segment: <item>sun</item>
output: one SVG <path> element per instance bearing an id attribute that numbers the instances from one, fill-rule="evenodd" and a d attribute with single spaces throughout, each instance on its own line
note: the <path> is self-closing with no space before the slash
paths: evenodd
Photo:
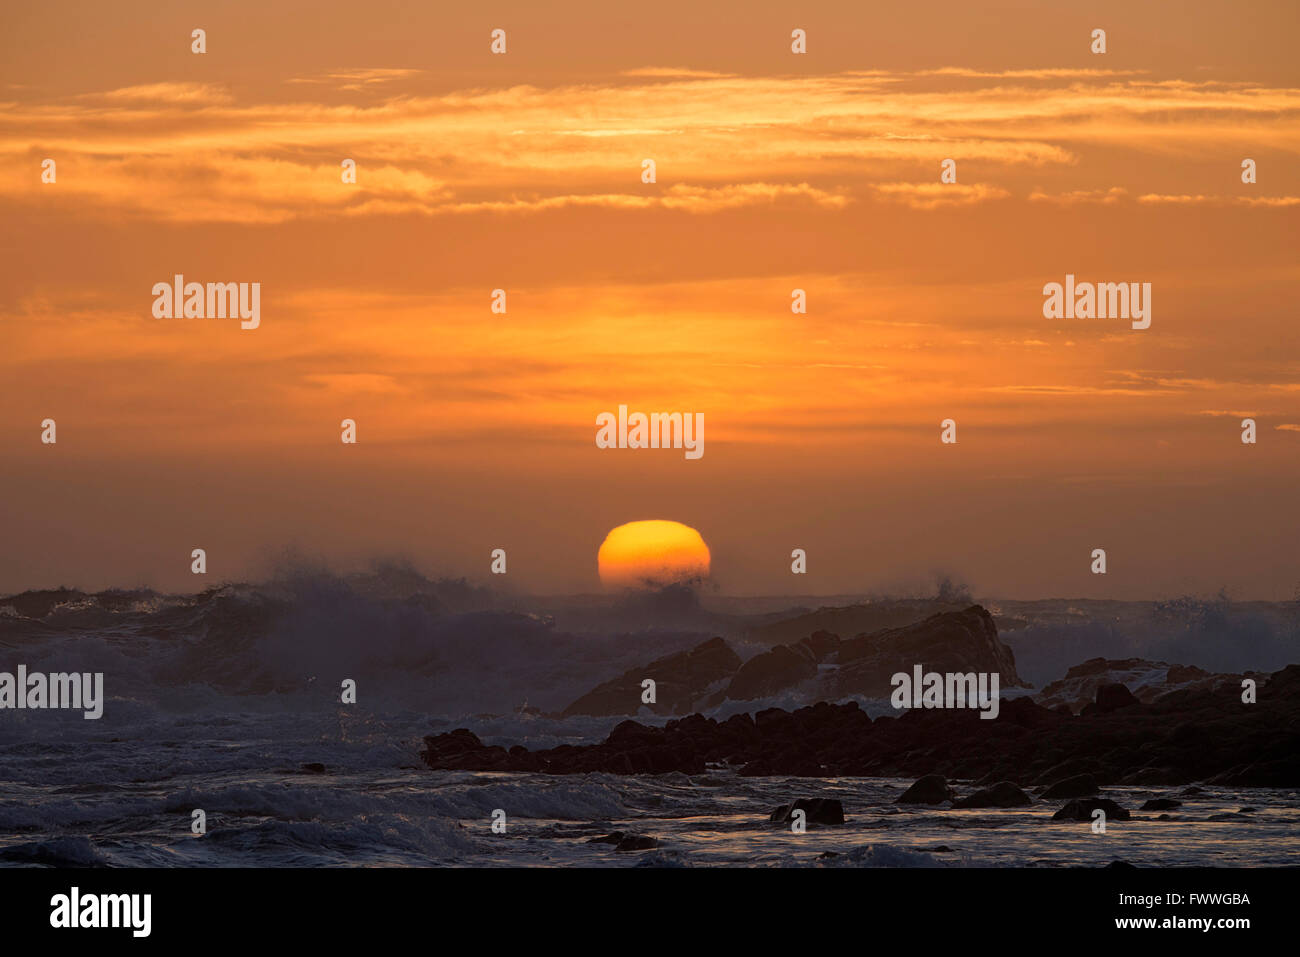
<path id="1" fill-rule="evenodd" d="M 711 559 L 710 550 L 697 530 L 679 522 L 664 520 L 645 520 L 626 523 L 610 530 L 598 552 L 598 570 L 602 584 L 608 589 L 656 587 L 706 578 L 709 574 Z"/>

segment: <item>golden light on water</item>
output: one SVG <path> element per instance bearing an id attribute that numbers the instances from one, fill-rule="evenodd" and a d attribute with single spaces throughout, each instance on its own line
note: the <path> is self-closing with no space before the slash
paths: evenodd
<path id="1" fill-rule="evenodd" d="M 620 525 L 608 533 L 598 552 L 598 570 L 603 585 L 609 589 L 661 586 L 708 577 L 711 559 L 709 548 L 698 531 L 682 523 L 664 520 L 643 520 Z"/>

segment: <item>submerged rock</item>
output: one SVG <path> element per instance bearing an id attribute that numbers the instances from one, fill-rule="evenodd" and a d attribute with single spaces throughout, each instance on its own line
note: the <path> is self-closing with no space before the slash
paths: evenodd
<path id="1" fill-rule="evenodd" d="M 1022 790 L 1013 783 L 1002 781 L 990 788 L 977 791 L 970 795 L 953 801 L 953 808 L 983 808 L 994 807 L 1005 808 L 1032 805 L 1032 799 Z"/>
<path id="2" fill-rule="evenodd" d="M 771 823 L 787 824 L 793 821 L 793 811 L 804 810 L 807 823 L 834 825 L 845 824 L 842 802 L 837 799 L 811 798 L 813 799 L 799 799 L 790 804 L 782 805 L 770 813 L 769 819 Z"/>
<path id="3" fill-rule="evenodd" d="M 1086 798 L 1082 799 L 1071 800 L 1053 815 L 1052 820 L 1093 821 L 1092 812 L 1099 808 L 1105 813 L 1107 820 L 1130 820 L 1130 813 L 1125 809 L 1112 800 L 1101 798 Z"/>
<path id="4" fill-rule="evenodd" d="M 952 799 L 953 793 L 946 780 L 941 774 L 929 774 L 917 780 L 898 798 L 896 803 L 938 804 Z"/>
<path id="5" fill-rule="evenodd" d="M 1158 798 L 1156 799 L 1147 799 L 1139 809 L 1143 811 L 1166 810 L 1177 808 L 1181 806 L 1182 802 L 1172 799 Z"/>

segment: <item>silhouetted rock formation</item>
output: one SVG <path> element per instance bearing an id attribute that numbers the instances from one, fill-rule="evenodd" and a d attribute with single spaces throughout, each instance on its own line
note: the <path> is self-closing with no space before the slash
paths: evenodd
<path id="1" fill-rule="evenodd" d="M 839 643 L 833 661 L 838 666 L 832 683 L 834 696 L 857 695 L 886 698 L 892 691 L 891 677 L 898 672 L 910 673 L 914 665 L 921 664 L 926 672 L 951 673 L 997 673 L 1002 689 L 1026 686 L 1017 675 L 1013 651 L 1000 641 L 991 615 L 981 606 L 973 605 L 963 611 L 938 614 L 915 624 L 860 636 Z"/>
<path id="2" fill-rule="evenodd" d="M 1075 716 L 1049 710 L 1024 697 L 1004 701 L 998 719 L 985 720 L 972 710 L 909 710 L 873 721 L 853 702 L 837 706 L 823 702 L 791 713 L 775 708 L 720 721 L 696 714 L 655 728 L 624 720 L 601 744 L 536 751 L 486 746 L 465 728 L 425 738 L 424 761 L 434 769 L 568 773 L 702 773 L 709 763 L 737 766 L 744 775 L 849 776 L 918 776 L 935 774 L 989 784 L 1011 780 L 1023 786 L 1055 784 L 1078 774 L 1092 774 L 1097 785 L 1175 785 L 1198 781 L 1233 786 L 1300 787 L 1300 665 L 1290 665 L 1261 684 L 1257 703 L 1245 704 L 1232 686 L 1174 692 L 1148 704 Z"/>
<path id="3" fill-rule="evenodd" d="M 636 713 L 640 705 L 641 681 L 648 676 L 658 682 L 658 704 L 649 706 L 659 714 L 686 714 L 696 707 L 712 708 L 726 700 L 752 700 L 772 696 L 817 676 L 825 668 L 823 683 L 813 686 L 817 697 L 838 698 L 856 695 L 887 698 L 892 691 L 891 676 L 902 671 L 910 675 L 915 664 L 931 673 L 998 673 L 1000 688 L 1025 686 L 1015 671 L 1014 652 L 1000 641 L 992 618 L 982 606 L 974 605 L 961 611 L 945 612 L 908 625 L 844 639 L 827 631 L 817 631 L 794 643 L 778 645 L 742 663 L 719 637 L 688 652 L 663 658 L 606 682 L 568 706 L 561 714 L 615 715 Z M 730 676 L 730 683 L 701 702 L 701 696 L 709 686 Z"/>
<path id="4" fill-rule="evenodd" d="M 888 628 L 895 628 L 917 622 L 940 612 L 959 611 L 970 605 L 970 601 L 928 599 L 906 599 L 877 601 L 841 606 L 824 606 L 819 609 L 753 627 L 747 636 L 755 641 L 767 644 L 790 644 L 816 632 L 857 635 L 872 633 Z"/>
<path id="5" fill-rule="evenodd" d="M 749 700 L 769 696 L 816 675 L 818 659 L 803 641 L 793 646 L 779 645 L 746 661 L 732 679 L 722 697 L 737 700 Z"/>
<path id="6" fill-rule="evenodd" d="M 1096 700 L 1101 685 L 1122 684 L 1139 702 L 1150 703 L 1169 693 L 1181 690 L 1214 690 L 1227 686 L 1240 688 L 1243 677 L 1254 677 L 1262 682 L 1264 675 L 1211 673 L 1197 667 L 1136 658 L 1108 659 L 1099 657 L 1091 659 L 1068 669 L 1065 677 L 1049 683 L 1033 697 L 1047 708 L 1066 707 L 1074 714 Z"/>
<path id="7" fill-rule="evenodd" d="M 656 682 L 656 703 L 643 705 L 660 714 L 677 714 L 689 712 L 710 687 L 732 675 L 740 665 L 740 659 L 721 637 L 715 637 L 686 652 L 680 652 L 629 670 L 619 677 L 603 683 L 566 707 L 561 715 L 597 715 L 604 716 L 634 714 L 642 707 L 643 679 L 650 678 Z"/>

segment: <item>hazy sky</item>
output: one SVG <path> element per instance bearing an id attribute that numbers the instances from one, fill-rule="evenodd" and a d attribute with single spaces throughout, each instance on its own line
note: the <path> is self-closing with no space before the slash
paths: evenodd
<path id="1" fill-rule="evenodd" d="M 548 591 L 596 590 L 596 551 L 609 528 L 639 518 L 677 519 L 698 529 L 712 549 L 714 581 L 729 594 L 889 589 L 945 570 L 987 595 L 1147 598 L 1222 588 L 1239 597 L 1291 598 L 1299 584 L 1297 478 L 1300 462 L 1300 80 L 1297 3 L 943 3 L 493 4 L 465 12 L 435 4 L 229 1 L 220 3 L 8 4 L 0 22 L 0 591 L 65 584 L 189 588 L 256 575 L 286 546 L 344 563 L 401 555 L 427 571 L 487 579 L 491 548 L 507 548 L 511 586 Z M 152 286 L 179 273 L 196 282 L 261 282 L 261 328 L 241 331 L 238 321 L 152 318 Z M 1070 273 L 1082 281 L 1152 283 L 1152 327 L 1135 332 L 1124 319 L 1044 319 L 1042 287 Z M 597 449 L 594 418 L 618 408 L 704 413 L 704 453 Z M 189 574 L 191 548 L 208 549 L 208 579 Z M 808 550 L 808 576 L 789 574 L 793 547 Z M 1258 444 L 1242 445 L 1240 419 L 1258 419 Z M 357 420 L 359 444 L 340 443 L 341 419 Z M 1095 547 L 1108 550 L 1108 575 L 1088 571 Z M 940 445 L 942 419 L 957 420 L 958 444 Z M 58 445 L 40 444 L 43 418 L 57 420 Z M 507 30 L 507 54 L 489 52 L 491 29 Z M 808 314 L 791 314 L 792 289 L 807 290 Z M 490 312 L 492 289 L 507 290 L 508 314 Z M 791 53 L 791 29 L 807 30 L 807 54 Z M 939 183 L 943 159 L 956 159 L 957 184 Z M 207 53 L 190 53 L 192 29 L 206 29 Z M 1092 29 L 1106 29 L 1107 53 L 1090 53 Z M 1257 161 L 1258 183 L 1241 183 L 1242 159 Z M 342 159 L 357 161 L 357 184 L 341 183 Z M 57 160 L 57 183 L 41 183 L 42 159 Z M 656 160 L 657 183 L 641 183 L 644 158 Z"/>

